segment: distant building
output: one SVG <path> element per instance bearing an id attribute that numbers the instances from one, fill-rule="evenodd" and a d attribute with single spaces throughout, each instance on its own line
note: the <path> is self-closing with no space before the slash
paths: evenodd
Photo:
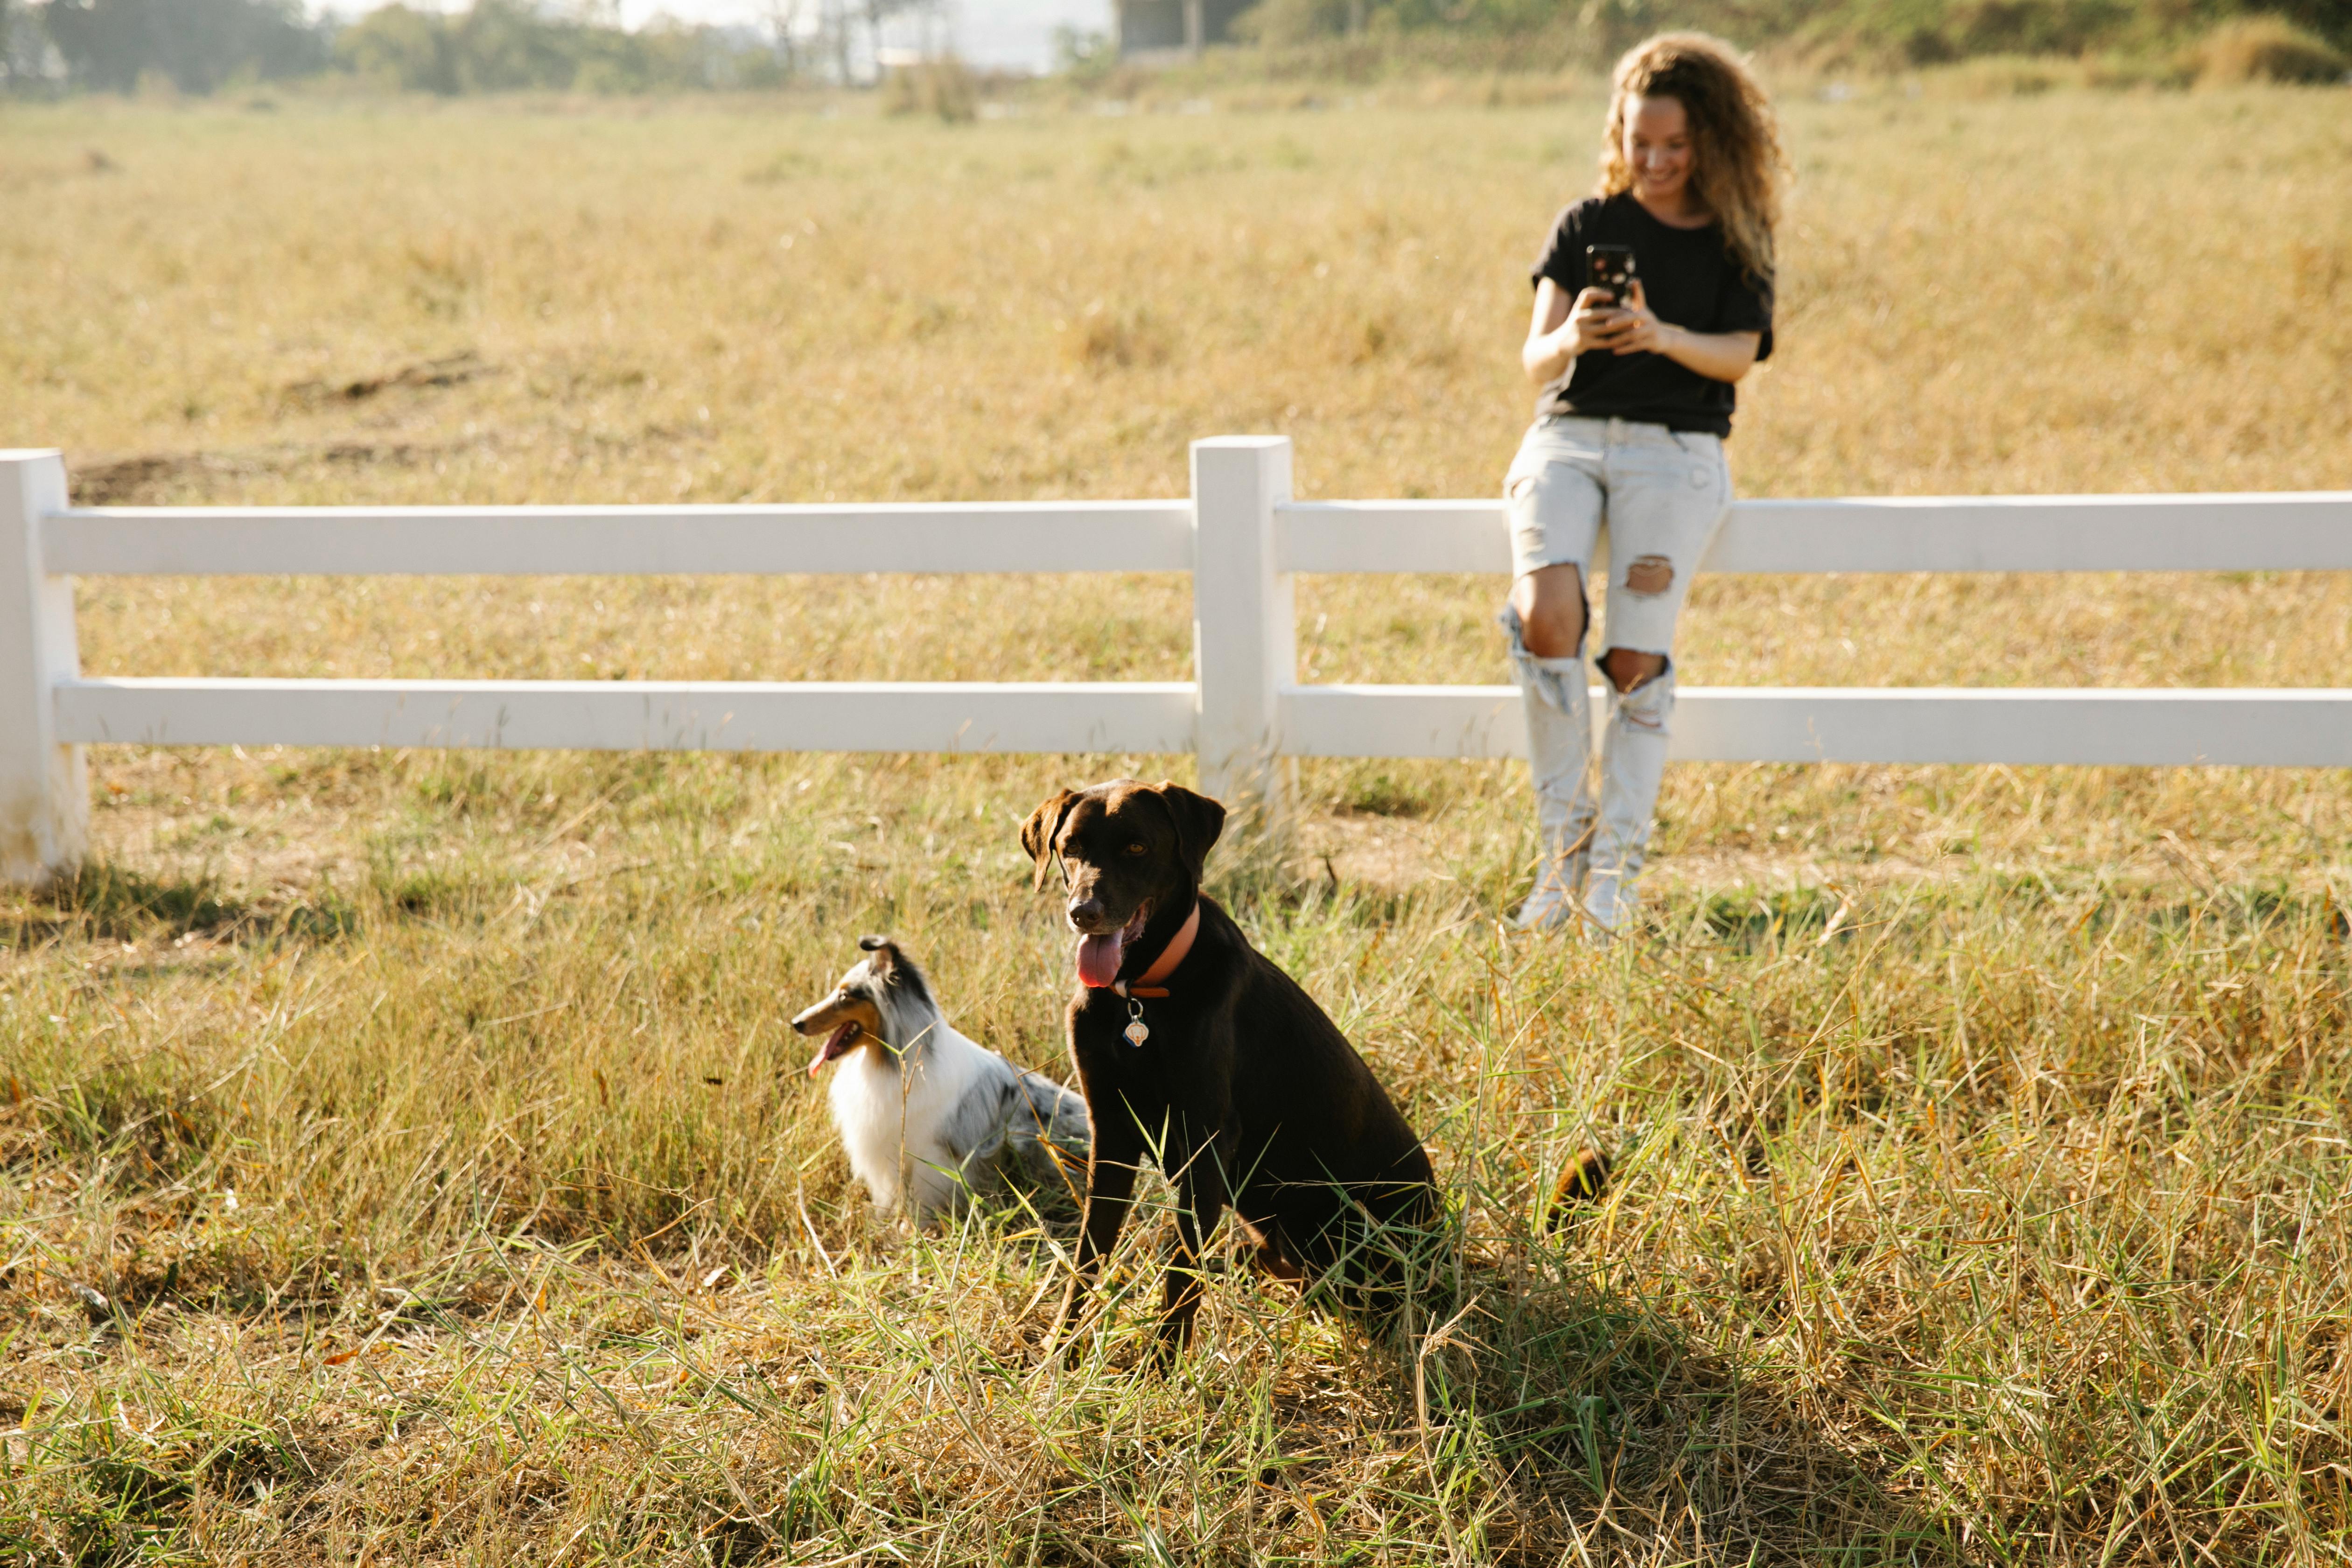
<path id="1" fill-rule="evenodd" d="M 1117 0 L 1118 48 L 1120 58 L 1133 60 L 1171 59 L 1198 54 L 1204 46 L 1231 41 L 1230 24 L 1255 0 Z"/>

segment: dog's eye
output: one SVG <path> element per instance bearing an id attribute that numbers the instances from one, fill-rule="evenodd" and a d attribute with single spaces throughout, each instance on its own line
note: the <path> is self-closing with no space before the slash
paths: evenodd
<path id="1" fill-rule="evenodd" d="M 1130 842 L 1124 847 L 1124 854 L 1132 857 L 1139 857 L 1147 853 L 1148 847 L 1140 840 Z"/>

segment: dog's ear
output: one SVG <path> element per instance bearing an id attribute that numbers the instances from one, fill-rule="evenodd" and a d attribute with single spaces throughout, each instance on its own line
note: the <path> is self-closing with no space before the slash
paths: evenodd
<path id="1" fill-rule="evenodd" d="M 1171 782 L 1163 782 L 1153 790 L 1170 813 L 1175 826 L 1180 852 L 1196 886 L 1202 880 L 1207 856 L 1221 834 L 1226 815 L 1225 809 L 1218 801 Z"/>
<path id="2" fill-rule="evenodd" d="M 1075 792 L 1065 789 L 1056 792 L 1042 803 L 1023 826 L 1020 836 L 1023 847 L 1034 861 L 1034 889 L 1040 890 L 1044 889 L 1054 841 L 1067 813 L 1079 797 Z"/>
<path id="3" fill-rule="evenodd" d="M 858 942 L 859 950 L 868 954 L 867 964 L 869 971 L 878 978 L 887 979 L 899 962 L 900 954 L 894 942 L 885 935 L 863 935 Z"/>

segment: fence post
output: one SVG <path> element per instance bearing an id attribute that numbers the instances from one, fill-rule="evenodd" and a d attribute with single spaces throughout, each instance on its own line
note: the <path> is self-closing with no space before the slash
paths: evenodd
<path id="1" fill-rule="evenodd" d="M 1194 441 L 1191 448 L 1195 522 L 1193 581 L 1196 671 L 1199 691 L 1196 744 L 1202 790 L 1268 826 L 1278 825 L 1287 811 L 1287 779 L 1277 731 L 1279 689 L 1297 681 L 1293 579 L 1276 571 L 1275 508 L 1291 497 L 1292 447 L 1286 437 L 1223 437 Z"/>
<path id="2" fill-rule="evenodd" d="M 0 450 L 0 882 L 37 885 L 74 871 L 85 850 L 89 806 L 83 748 L 58 743 L 53 684 L 79 672 L 72 580 L 46 572 L 43 556 L 43 518 L 67 504 L 66 473 L 57 450 Z"/>

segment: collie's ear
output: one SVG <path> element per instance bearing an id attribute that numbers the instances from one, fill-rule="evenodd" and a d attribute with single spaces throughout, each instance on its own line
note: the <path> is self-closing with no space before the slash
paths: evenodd
<path id="1" fill-rule="evenodd" d="M 1174 824 L 1181 855 L 1190 868 L 1195 886 L 1202 880 L 1207 855 L 1220 836 L 1226 816 L 1225 809 L 1218 801 L 1171 782 L 1163 782 L 1153 789 L 1170 813 Z"/>
<path id="2" fill-rule="evenodd" d="M 884 935 L 866 935 L 859 939 L 858 945 L 861 951 L 868 954 L 867 963 L 869 971 L 878 977 L 887 977 L 900 961 L 901 955 L 894 942 Z"/>
<path id="3" fill-rule="evenodd" d="M 1056 792 L 1039 805 L 1024 825 L 1021 831 L 1021 843 L 1034 863 L 1034 889 L 1039 890 L 1044 889 L 1054 841 L 1070 808 L 1079 797 L 1076 793 L 1066 789 Z"/>

